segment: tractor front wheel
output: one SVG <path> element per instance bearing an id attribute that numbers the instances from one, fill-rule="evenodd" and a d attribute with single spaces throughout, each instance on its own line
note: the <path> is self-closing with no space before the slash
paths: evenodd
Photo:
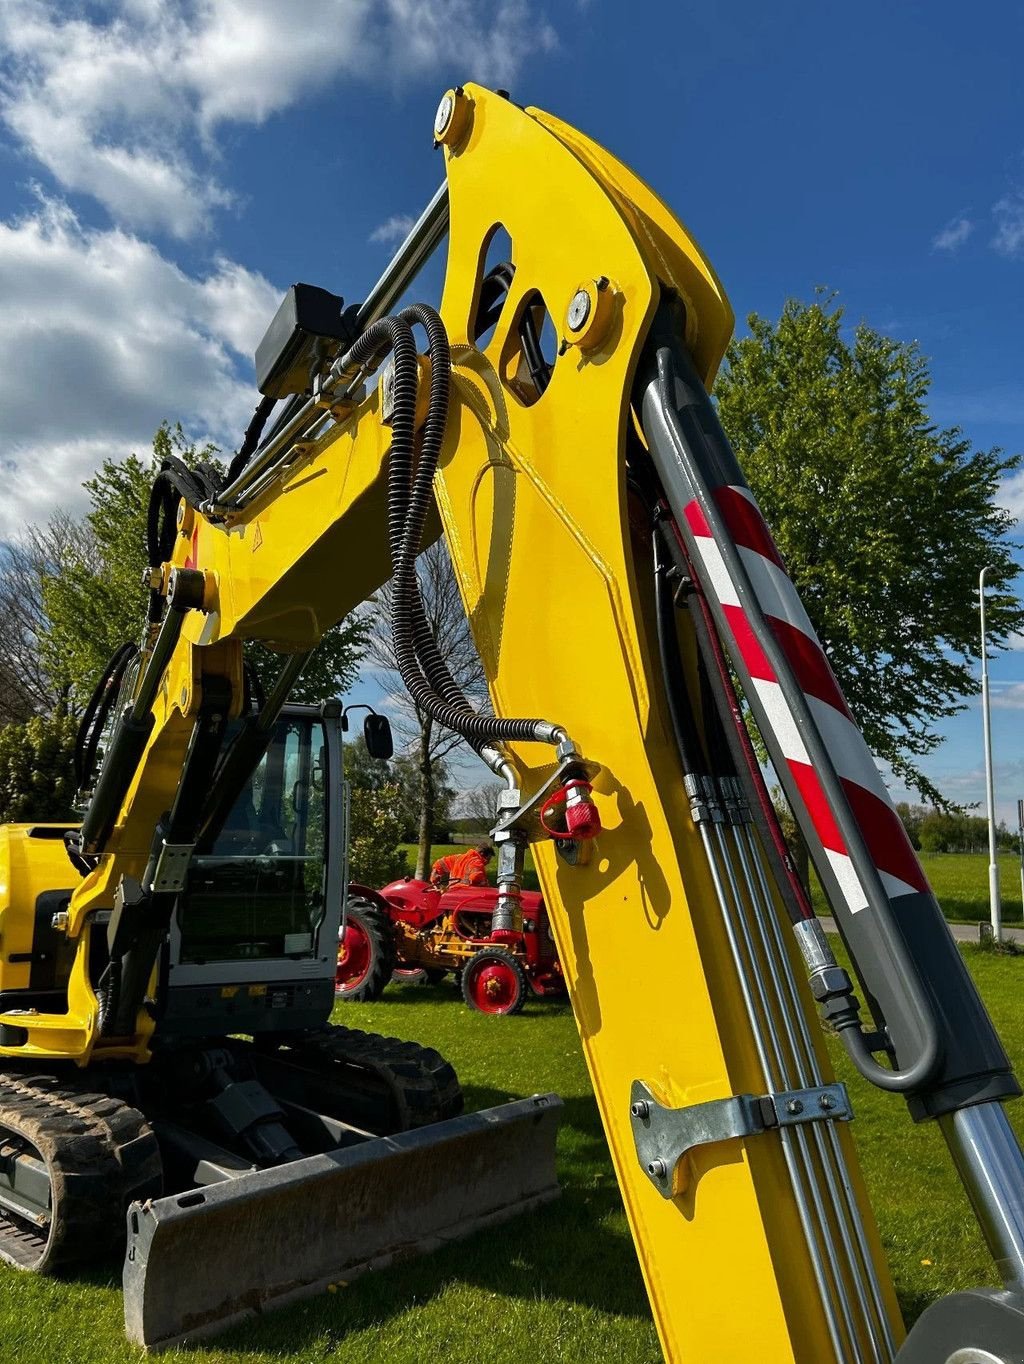
<path id="1" fill-rule="evenodd" d="M 378 999 L 391 979 L 396 960 L 395 945 L 389 920 L 381 910 L 368 901 L 350 901 L 347 907 L 345 927 L 339 939 L 335 989 L 336 998 L 354 1002 L 371 1002 Z"/>
<path id="2" fill-rule="evenodd" d="M 509 1015 L 517 1013 L 523 1008 L 529 989 L 526 975 L 520 961 L 510 952 L 501 948 L 484 948 L 475 954 L 462 970 L 461 987 L 464 999 L 471 1008 L 487 1014 Z"/>

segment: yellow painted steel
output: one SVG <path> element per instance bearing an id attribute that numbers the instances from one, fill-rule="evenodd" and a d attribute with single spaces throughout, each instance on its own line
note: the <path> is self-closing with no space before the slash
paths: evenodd
<path id="1" fill-rule="evenodd" d="M 468 86 L 471 122 L 455 150 L 446 150 L 451 207 L 450 247 L 442 313 L 455 349 L 457 402 L 437 488 L 445 531 L 498 714 L 542 716 L 564 726 L 602 770 L 595 787 L 604 828 L 587 867 L 568 867 L 542 842 L 534 851 L 595 1090 L 667 1359 L 702 1364 L 748 1359 L 818 1364 L 834 1357 L 778 1141 L 764 1136 L 706 1149 L 690 1161 L 690 1183 L 673 1201 L 663 1201 L 637 1162 L 628 1115 L 631 1082 L 642 1078 L 669 1104 L 680 1105 L 765 1089 L 697 834 L 690 820 L 660 686 L 644 567 L 645 543 L 631 536 L 623 460 L 631 378 L 661 284 L 675 288 L 687 306 L 687 342 L 709 384 L 731 334 L 732 313 L 710 266 L 664 205 L 612 156 L 556 120 Z M 538 291 L 567 342 L 567 307 L 582 281 L 607 279 L 615 314 L 597 346 L 564 346 L 544 395 L 529 404 L 510 364 L 519 314 Z M 510 236 L 515 275 L 508 301 L 483 355 L 470 343 L 487 245 L 499 224 Z M 517 752 L 523 763 L 542 761 L 534 745 Z"/>
<path id="2" fill-rule="evenodd" d="M 624 457 L 634 368 L 662 287 L 674 289 L 686 306 L 686 342 L 710 385 L 732 331 L 733 314 L 713 271 L 686 231 L 653 193 L 609 153 L 550 116 L 469 85 L 459 93 L 444 149 L 451 195 L 451 238 L 442 312 L 454 345 L 453 405 L 436 490 L 441 518 L 497 714 L 542 716 L 564 726 L 601 771 L 594 788 L 604 828 L 586 865 L 570 868 L 544 843 L 535 854 L 581 1036 L 666 1358 L 691 1364 L 723 1364 L 755 1358 L 762 1364 L 826 1364 L 834 1358 L 777 1135 L 707 1147 L 690 1159 L 677 1196 L 663 1200 L 638 1165 L 628 1118 L 630 1085 L 641 1078 L 667 1103 L 681 1105 L 766 1089 L 697 833 L 690 822 L 653 644 L 647 528 L 631 526 Z M 145 1062 L 154 1023 L 142 1010 L 133 1037 L 96 1044 L 96 1000 L 87 972 L 91 913 L 111 906 L 119 877 L 142 874 L 157 819 L 173 798 L 206 676 L 228 677 L 241 704 L 241 640 L 256 637 L 285 652 L 305 649 L 385 580 L 390 570 L 385 529 L 386 464 L 390 435 L 373 392 L 297 458 L 260 499 L 222 522 L 185 515 L 172 561 L 208 573 L 208 611 L 191 613 L 154 708 L 154 731 L 100 864 L 73 889 L 68 934 L 76 952 L 67 1014 L 0 1017 L 29 1031 L 28 1047 L 0 1049 L 0 1055 L 123 1056 Z M 69 882 L 52 843 L 40 854 L 17 829 L 0 840 L 0 944 L 23 950 L 37 893 Z M 471 339 L 488 245 L 499 225 L 511 235 L 515 276 L 498 324 L 482 352 Z M 540 313 L 542 300 L 564 344 L 547 391 L 538 397 L 529 380 L 516 329 L 524 308 Z M 898 1315 L 846 1132 L 843 1139 L 896 1330 Z M 551 750 L 521 745 L 516 752 L 529 792 Z M 580 288 L 589 295 L 590 321 L 573 331 L 568 306 Z M 26 988 L 25 971 L 0 960 L 0 987 Z"/>

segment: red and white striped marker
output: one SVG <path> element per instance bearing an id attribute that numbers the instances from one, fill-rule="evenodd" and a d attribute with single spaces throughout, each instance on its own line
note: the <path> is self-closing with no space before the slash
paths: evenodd
<path id="1" fill-rule="evenodd" d="M 863 838 L 890 898 L 928 890 L 927 881 L 865 741 L 848 708 L 827 659 L 751 491 L 743 486 L 721 485 L 713 495 L 743 563 L 767 623 L 787 659 L 837 771 Z M 723 557 L 696 500 L 686 506 L 684 514 L 712 592 L 719 603 L 733 638 L 735 651 L 749 673 L 760 713 L 757 718 L 765 736 L 781 753 L 851 913 L 865 908 L 868 900 L 777 677 L 757 639 Z"/>

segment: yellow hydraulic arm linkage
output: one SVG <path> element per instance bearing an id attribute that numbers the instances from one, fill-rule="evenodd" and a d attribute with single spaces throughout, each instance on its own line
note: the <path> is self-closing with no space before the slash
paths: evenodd
<path id="1" fill-rule="evenodd" d="M 707 397 L 734 323 L 715 273 L 678 219 L 625 165 L 557 119 L 470 84 L 445 94 L 434 125 L 448 177 L 377 288 L 360 307 L 318 324 L 318 291 L 296 285 L 256 358 L 263 393 L 288 401 L 274 428 L 234 463 L 226 486 L 194 497 L 183 484 L 174 545 L 152 582 L 181 617 L 174 641 L 152 634 L 140 671 L 142 733 L 127 781 L 88 812 L 78 851 L 96 864 L 71 896 L 65 931 L 78 942 L 131 881 L 144 887 L 190 854 L 190 839 L 153 846 L 153 828 L 176 801 L 204 705 L 221 695 L 224 721 L 241 708 L 241 641 L 257 638 L 294 657 L 264 709 L 271 720 L 303 658 L 329 627 L 395 574 L 395 637 L 405 682 L 423 708 L 468 737 L 507 785 L 496 815 L 499 893 L 493 940 L 516 931 L 523 849 L 532 844 L 596 1095 L 666 1358 L 696 1364 L 806 1364 L 1021 1359 L 1024 1164 L 1000 1102 L 1020 1092 Z M 850 1105 L 823 1048 L 815 1001 L 867 1078 L 906 1097 L 914 1118 L 938 1120 L 1008 1287 L 1003 1294 L 965 1293 L 937 1304 L 906 1339 L 849 1134 Z M 488 680 L 493 716 L 470 713 L 423 630 L 412 570 L 416 552 L 443 531 Z M 872 1017 L 866 1017 L 791 873 L 743 725 L 734 678 L 768 746 L 853 959 Z M 160 1027 L 143 1006 L 129 1027 L 101 1034 L 87 952 L 76 952 L 67 1017 L 39 1017 L 28 1044 L 85 1062 L 101 1054 L 144 1060 Z M 440 316 L 423 307 L 385 318 L 448 229 L 448 265 Z M 427 330 L 427 353 L 417 356 L 413 328 Z M 368 396 L 361 381 L 390 356 Z"/>

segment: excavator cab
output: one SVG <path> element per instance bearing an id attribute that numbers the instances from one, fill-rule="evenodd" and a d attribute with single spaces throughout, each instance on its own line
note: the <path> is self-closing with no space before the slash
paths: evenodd
<path id="1" fill-rule="evenodd" d="M 166 1030 L 199 1033 L 215 1025 L 211 1012 L 250 1033 L 278 1032 L 326 1023 L 333 1004 L 333 966 L 341 913 L 345 843 L 341 790 L 341 726 L 336 702 L 324 707 L 289 706 L 274 725 L 267 749 L 239 795 L 221 829 L 196 849 L 171 923 L 163 1020 Z"/>

